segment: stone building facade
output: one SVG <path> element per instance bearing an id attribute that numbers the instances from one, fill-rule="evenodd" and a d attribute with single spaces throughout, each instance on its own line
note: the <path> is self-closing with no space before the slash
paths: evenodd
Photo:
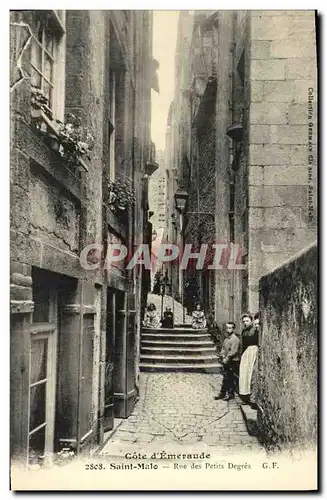
<path id="1" fill-rule="evenodd" d="M 164 152 L 157 150 L 156 153 L 156 161 L 158 164 L 158 169 L 154 172 L 149 181 L 149 210 L 155 212 L 151 218 L 152 226 L 154 231 L 162 230 L 165 226 L 165 214 L 166 192 L 166 176 L 165 163 Z"/>
<path id="2" fill-rule="evenodd" d="M 51 462 L 54 453 L 67 445 L 78 453 L 102 442 L 104 433 L 113 427 L 114 417 L 127 417 L 133 409 L 138 390 L 138 364 L 142 286 L 146 286 L 138 265 L 129 271 L 120 265 L 104 267 L 107 245 L 118 242 L 126 245 L 130 256 L 137 245 L 147 241 L 148 211 L 146 165 L 154 161 L 154 150 L 150 136 L 150 103 L 154 66 L 152 58 L 152 17 L 149 11 L 54 11 L 11 11 L 11 293 L 11 455 L 25 463 Z M 95 140 L 88 159 L 81 155 L 63 156 L 58 141 L 58 120 L 67 123 L 73 120 L 71 113 Z M 113 210 L 109 197 L 108 182 L 122 183 L 126 180 L 135 191 L 135 202 L 125 210 Z M 90 244 L 86 268 L 81 265 L 80 254 Z"/>
<path id="3" fill-rule="evenodd" d="M 152 257 L 151 280 L 151 289 L 153 289 L 155 274 L 162 266 L 156 258 L 156 254 L 160 246 L 164 232 L 166 219 L 165 213 L 166 211 L 166 175 L 164 151 L 157 150 L 156 153 L 156 162 L 158 166 L 157 170 L 152 174 L 149 183 L 149 212 L 152 232 L 151 237 Z"/>
<path id="4" fill-rule="evenodd" d="M 183 163 L 189 158 L 191 145 L 190 140 L 191 125 L 189 121 L 188 108 L 188 93 L 190 74 L 189 69 L 190 45 L 190 39 L 192 35 L 193 23 L 193 17 L 189 15 L 188 11 L 181 11 L 179 15 L 177 35 L 177 40 L 174 66 L 175 70 L 174 81 L 174 99 L 170 105 L 167 120 L 165 153 L 166 175 L 166 207 L 165 230 L 163 240 L 167 243 L 176 245 L 181 249 L 183 244 L 182 221 L 179 214 L 175 211 L 174 194 L 177 190 L 179 185 L 183 185 L 182 168 Z M 171 286 L 172 293 L 179 301 L 183 301 L 183 275 L 179 268 L 179 261 L 174 261 L 166 264 L 167 269 Z"/>
<path id="5" fill-rule="evenodd" d="M 177 230 L 177 238 L 192 244 L 195 252 L 204 243 L 232 243 L 242 248 L 244 270 L 223 269 L 198 271 L 191 265 L 182 278 L 183 284 L 193 280 L 198 297 L 203 301 L 205 308 L 214 310 L 219 324 L 229 320 L 239 321 L 241 312 L 248 310 L 255 312 L 259 309 L 259 278 L 315 240 L 317 227 L 317 150 L 316 146 L 317 128 L 317 74 L 315 16 L 314 11 L 224 11 L 192 12 L 182 11 L 180 18 L 176 56 L 179 62 L 174 100 L 171 107 L 167 151 L 170 162 L 170 186 L 167 202 L 170 212 L 167 221 L 172 233 L 171 216 L 179 222 L 179 216 L 175 210 L 173 197 L 178 187 L 186 190 L 189 197 L 185 215 Z M 175 279 L 175 287 L 181 289 L 181 273 L 178 273 L 179 284 Z M 208 263 L 213 259 L 208 254 Z"/>

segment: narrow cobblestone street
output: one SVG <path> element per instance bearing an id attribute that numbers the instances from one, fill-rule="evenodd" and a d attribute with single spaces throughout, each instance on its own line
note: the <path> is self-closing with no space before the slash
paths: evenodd
<path id="1" fill-rule="evenodd" d="M 105 454 L 121 454 L 129 449 L 136 451 L 166 445 L 197 448 L 211 446 L 218 450 L 245 452 L 262 450 L 256 438 L 248 434 L 237 400 L 232 400 L 228 402 L 214 400 L 214 396 L 218 394 L 222 378 L 220 374 L 180 373 L 140 373 L 140 397 L 134 411 L 130 417 L 122 422 L 101 451 Z"/>

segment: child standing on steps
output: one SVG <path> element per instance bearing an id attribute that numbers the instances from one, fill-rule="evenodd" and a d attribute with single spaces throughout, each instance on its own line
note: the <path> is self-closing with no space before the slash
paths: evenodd
<path id="1" fill-rule="evenodd" d="M 236 386 L 236 376 L 239 360 L 240 341 L 235 332 L 236 324 L 231 321 L 226 323 L 226 328 L 227 336 L 224 341 L 219 357 L 221 362 L 223 365 L 223 380 L 220 394 L 213 399 L 217 400 L 222 399 L 226 401 L 233 399 Z"/>

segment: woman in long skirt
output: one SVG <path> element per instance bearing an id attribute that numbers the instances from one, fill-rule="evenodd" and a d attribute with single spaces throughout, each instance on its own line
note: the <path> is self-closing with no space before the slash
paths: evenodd
<path id="1" fill-rule="evenodd" d="M 250 404 L 252 408 L 257 408 L 258 383 L 258 355 L 259 351 L 258 351 L 254 365 L 253 370 L 251 382 L 250 397 Z M 254 315 L 253 324 L 254 328 L 257 332 L 260 339 L 260 329 L 261 325 L 260 312 L 259 312 Z M 258 348 L 259 350 L 259 345 Z"/>
<path id="2" fill-rule="evenodd" d="M 244 327 L 242 331 L 242 354 L 239 371 L 239 394 L 245 404 L 249 404 L 251 395 L 251 383 L 258 350 L 258 331 L 253 324 L 253 317 L 249 314 L 243 314 L 242 319 Z"/>

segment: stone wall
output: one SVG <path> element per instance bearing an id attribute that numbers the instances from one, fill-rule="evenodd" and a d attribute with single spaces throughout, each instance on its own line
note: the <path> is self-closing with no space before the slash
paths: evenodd
<path id="1" fill-rule="evenodd" d="M 318 352 L 317 331 L 317 246 L 313 244 L 291 260 L 260 279 L 260 309 L 262 313 L 262 331 L 259 350 L 259 388 L 258 413 L 263 441 L 269 446 L 308 446 L 316 442 L 317 424 L 317 356 Z"/>
<path id="2" fill-rule="evenodd" d="M 251 11 L 251 20 L 249 51 L 250 78 L 246 96 L 249 110 L 248 151 L 249 193 L 249 309 L 255 311 L 258 307 L 258 283 L 261 275 L 268 272 L 315 239 L 317 206 L 316 152 L 317 124 L 316 112 L 317 84 L 315 19 L 313 11 Z"/>

